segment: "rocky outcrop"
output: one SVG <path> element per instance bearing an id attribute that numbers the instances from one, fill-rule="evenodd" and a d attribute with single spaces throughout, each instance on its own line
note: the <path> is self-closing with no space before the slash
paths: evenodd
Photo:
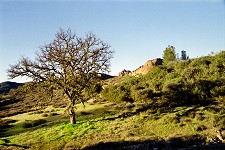
<path id="1" fill-rule="evenodd" d="M 152 68 L 159 65 L 163 65 L 162 64 L 163 59 L 159 58 L 155 58 L 157 59 L 150 60 L 146 62 L 146 63 L 135 70 L 133 71 L 127 70 L 125 69 L 120 72 L 119 71 L 119 76 L 131 75 L 132 76 L 143 74 L 145 74 L 149 72 L 149 70 L 150 72 Z"/>
<path id="2" fill-rule="evenodd" d="M 135 70 L 130 74 L 132 75 L 145 74 L 149 72 L 154 66 L 162 65 L 162 59 L 160 58 L 155 58 L 157 59 L 150 60 L 146 62 L 146 63 Z"/>
<path id="3" fill-rule="evenodd" d="M 121 76 L 130 75 L 132 72 L 129 70 L 124 70 L 126 69 L 122 70 L 121 73 L 120 71 L 118 75 Z"/>
<path id="4" fill-rule="evenodd" d="M 154 66 L 162 65 L 162 63 L 163 59 L 159 58 L 155 58 L 157 59 L 150 60 L 146 62 L 146 63 L 135 70 L 133 71 L 125 70 L 125 69 L 120 72 L 119 71 L 119 76 L 131 75 L 133 76 L 141 74 L 145 74 L 149 72 Z"/>

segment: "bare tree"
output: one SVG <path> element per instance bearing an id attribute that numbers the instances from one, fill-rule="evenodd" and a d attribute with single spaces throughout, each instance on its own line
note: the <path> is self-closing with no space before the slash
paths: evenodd
<path id="1" fill-rule="evenodd" d="M 32 79 L 35 83 L 39 82 L 47 84 L 51 88 L 53 87 L 58 89 L 62 89 L 69 99 L 68 107 L 70 118 L 70 123 L 75 125 L 76 121 L 74 106 L 78 102 L 84 102 L 83 99 L 82 92 L 85 88 L 89 88 L 92 84 L 96 83 L 98 78 L 99 73 L 109 72 L 110 65 L 110 61 L 113 55 L 113 51 L 111 50 L 109 45 L 98 38 L 92 33 L 88 33 L 84 38 L 78 36 L 69 29 L 67 30 L 60 29 L 60 31 L 55 35 L 55 39 L 50 43 L 45 45 L 40 48 L 40 52 L 37 52 L 35 60 L 33 61 L 28 58 L 23 57 L 14 65 L 10 65 L 10 69 L 8 69 L 8 75 L 11 79 L 20 76 L 26 76 Z"/>

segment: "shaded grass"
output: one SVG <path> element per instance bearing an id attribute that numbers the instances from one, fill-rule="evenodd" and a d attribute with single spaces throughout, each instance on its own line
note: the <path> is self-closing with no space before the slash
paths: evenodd
<path id="1" fill-rule="evenodd" d="M 21 126 L 24 128 L 29 128 L 33 127 L 46 123 L 46 120 L 42 119 L 37 119 L 39 120 L 27 121 L 22 123 Z"/>

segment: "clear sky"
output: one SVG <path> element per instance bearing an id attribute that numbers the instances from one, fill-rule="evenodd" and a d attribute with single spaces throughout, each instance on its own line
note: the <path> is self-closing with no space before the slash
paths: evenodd
<path id="1" fill-rule="evenodd" d="M 15 64 L 22 55 L 33 59 L 35 55 L 35 51 L 39 50 L 39 47 L 52 41 L 56 33 L 60 27 L 65 29 L 69 28 L 81 36 L 90 31 L 95 33 L 101 39 L 109 43 L 115 52 L 114 58 L 111 63 L 111 74 L 116 75 L 123 69 L 133 70 L 146 62 L 147 60 L 162 57 L 163 51 L 168 45 L 174 45 L 177 53 L 185 49 L 190 58 L 207 55 L 213 51 L 218 52 L 225 49 L 225 0 L 129 0 L 37 0 L 0 0 L 0 82 L 8 80 L 6 71 L 9 67 L 9 64 Z M 11 81 L 24 82 L 26 78 L 18 78 Z"/>

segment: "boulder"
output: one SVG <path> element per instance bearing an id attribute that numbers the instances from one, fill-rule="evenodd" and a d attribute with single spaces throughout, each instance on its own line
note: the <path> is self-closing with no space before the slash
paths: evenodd
<path id="1" fill-rule="evenodd" d="M 131 73 L 131 75 L 135 75 L 144 74 L 148 73 L 153 67 L 160 65 L 162 65 L 162 59 L 160 58 L 155 58 L 157 59 L 150 60 L 146 62 L 146 63 L 135 70 Z"/>

